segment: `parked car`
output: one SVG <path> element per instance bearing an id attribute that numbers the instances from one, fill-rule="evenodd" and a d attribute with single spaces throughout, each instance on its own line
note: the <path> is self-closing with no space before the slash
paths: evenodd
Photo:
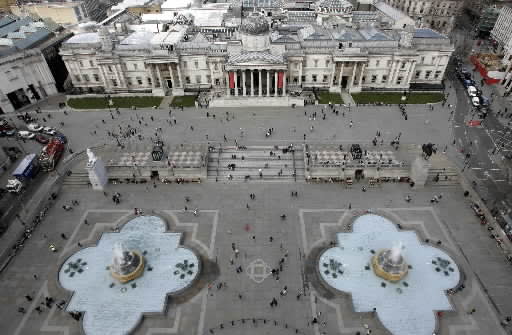
<path id="1" fill-rule="evenodd" d="M 474 86 L 476 84 L 474 80 L 470 79 L 464 79 L 462 82 L 463 86 L 467 89 L 470 86 Z"/>
<path id="2" fill-rule="evenodd" d="M 470 80 L 471 78 L 471 72 L 467 69 L 463 68 L 459 70 L 457 74 L 460 79 L 463 80 Z"/>
<path id="3" fill-rule="evenodd" d="M 42 130 L 44 128 L 36 123 L 32 123 L 27 125 L 28 130 L 35 132 L 38 132 Z"/>
<path id="4" fill-rule="evenodd" d="M 480 101 L 479 101 L 481 106 L 484 107 L 488 107 L 490 104 L 490 100 L 486 97 L 484 96 L 480 96 Z"/>
<path id="5" fill-rule="evenodd" d="M 54 135 L 55 138 L 59 139 L 62 143 L 66 144 L 67 143 L 67 139 L 66 136 L 61 133 L 57 132 Z"/>
<path id="6" fill-rule="evenodd" d="M 473 97 L 472 97 L 471 101 L 473 106 L 475 107 L 479 107 L 480 105 L 480 101 L 479 97 L 475 96 Z"/>
<path id="7" fill-rule="evenodd" d="M 470 97 L 475 97 L 477 96 L 477 92 L 478 92 L 477 88 L 473 86 L 469 86 L 467 89 L 467 92 Z"/>
<path id="8" fill-rule="evenodd" d="M 46 136 L 40 134 L 36 134 L 38 135 L 35 135 L 34 139 L 39 143 L 44 144 L 48 144 L 49 140 Z"/>
<path id="9" fill-rule="evenodd" d="M 34 137 L 35 135 L 35 134 L 29 131 L 21 130 L 23 131 L 18 131 L 18 136 L 22 138 L 30 139 Z"/>
<path id="10" fill-rule="evenodd" d="M 0 136 L 9 136 L 7 137 L 14 136 L 16 134 L 16 130 L 14 128 L 10 127 L 6 126 L 8 127 L 3 127 L 0 131 Z"/>
<path id="11" fill-rule="evenodd" d="M 56 130 L 50 127 L 43 127 L 42 132 L 43 133 L 49 135 L 54 135 L 58 132 Z"/>

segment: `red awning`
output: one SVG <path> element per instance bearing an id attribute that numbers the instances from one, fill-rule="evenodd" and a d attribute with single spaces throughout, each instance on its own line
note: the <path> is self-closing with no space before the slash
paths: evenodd
<path id="1" fill-rule="evenodd" d="M 235 87 L 235 73 L 233 72 L 229 72 L 229 87 L 234 89 Z"/>
<path id="2" fill-rule="evenodd" d="M 278 88 L 283 88 L 283 80 L 284 72 L 278 72 Z"/>

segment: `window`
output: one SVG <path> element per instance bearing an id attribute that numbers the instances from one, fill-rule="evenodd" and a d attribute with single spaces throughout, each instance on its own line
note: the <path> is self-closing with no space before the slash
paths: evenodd
<path id="1" fill-rule="evenodd" d="M 312 75 L 312 80 L 313 82 L 317 82 L 317 75 Z"/>
<path id="2" fill-rule="evenodd" d="M 382 81 L 380 82 L 385 83 L 386 83 L 388 78 L 387 79 L 387 75 L 383 75 L 382 77 Z"/>
<path id="3" fill-rule="evenodd" d="M 306 76 L 304 75 L 302 76 L 301 77 L 301 81 L 304 82 L 306 81 Z"/>
<path id="4" fill-rule="evenodd" d="M 109 72 L 112 72 L 112 68 L 109 64 L 107 67 Z"/>
<path id="5" fill-rule="evenodd" d="M 138 69 L 138 65 L 139 64 L 135 63 L 133 65 L 134 70 L 137 70 Z"/>
<path id="6" fill-rule="evenodd" d="M 112 79 L 111 81 L 113 86 L 116 87 L 118 86 L 117 80 L 116 79 Z"/>
<path id="7" fill-rule="evenodd" d="M 183 63 L 183 68 L 187 68 L 187 63 L 185 60 Z"/>
<path id="8" fill-rule="evenodd" d="M 214 63 L 214 70 L 217 71 L 218 69 L 218 63 Z"/>
<path id="9" fill-rule="evenodd" d="M 349 47 L 352 47 L 352 43 L 350 41 L 349 43 Z"/>
<path id="10" fill-rule="evenodd" d="M 94 62 L 91 60 L 89 60 L 89 64 L 92 68 L 94 66 Z"/>
<path id="11" fill-rule="evenodd" d="M 406 63 L 407 62 L 401 62 L 401 69 L 405 69 Z"/>
<path id="12" fill-rule="evenodd" d="M 195 69 L 198 69 L 199 68 L 199 64 L 198 61 L 195 61 L 194 64 Z"/>
<path id="13" fill-rule="evenodd" d="M 339 43 L 338 48 L 338 49 L 342 49 L 343 47 L 343 43 Z"/>
<path id="14" fill-rule="evenodd" d="M 329 67 L 330 63 L 330 60 L 326 60 L 325 65 L 327 67 Z"/>
<path id="15" fill-rule="evenodd" d="M 206 83 L 211 83 L 211 76 L 210 75 L 206 75 Z"/>
<path id="16" fill-rule="evenodd" d="M 434 77 L 434 79 L 439 79 L 441 75 L 442 71 L 436 71 Z"/>
<path id="17" fill-rule="evenodd" d="M 323 75 L 323 82 L 327 82 L 328 80 L 328 76 L 327 75 Z"/>
<path id="18" fill-rule="evenodd" d="M 85 82 L 89 82 L 90 80 L 89 79 L 89 75 L 85 74 L 83 76 Z"/>
<path id="19" fill-rule="evenodd" d="M 389 59 L 387 62 L 387 67 L 391 67 L 392 63 L 391 59 L 390 61 Z"/>
<path id="20" fill-rule="evenodd" d="M 316 58 L 314 61 L 314 66 L 315 68 L 318 67 L 318 61 Z"/>
<path id="21" fill-rule="evenodd" d="M 129 76 L 127 79 L 127 84 L 130 86 L 132 86 L 132 80 Z"/>
<path id="22" fill-rule="evenodd" d="M 371 83 L 375 83 L 377 80 L 377 76 L 376 75 L 372 75 L 371 78 Z"/>
<path id="23" fill-rule="evenodd" d="M 426 71 L 425 74 L 425 79 L 429 79 L 430 75 L 431 75 L 432 71 Z"/>
<path id="24" fill-rule="evenodd" d="M 378 60 L 376 60 L 375 65 L 377 67 L 379 67 L 380 63 L 380 61 Z"/>
<path id="25" fill-rule="evenodd" d="M 425 57 L 421 57 L 421 63 L 424 64 L 425 62 Z"/>
<path id="26" fill-rule="evenodd" d="M 190 77 L 188 76 L 186 76 L 185 79 L 186 84 L 190 84 Z"/>
<path id="27" fill-rule="evenodd" d="M 83 67 L 83 62 L 81 61 L 79 61 L 79 66 L 82 67 Z"/>
<path id="28" fill-rule="evenodd" d="M 80 76 L 79 75 L 75 75 L 75 80 L 76 82 L 80 82 L 81 80 Z"/>
<path id="29" fill-rule="evenodd" d="M 397 79 L 397 84 L 400 85 L 402 83 L 403 77 L 401 76 L 400 75 Z"/>
<path id="30" fill-rule="evenodd" d="M 99 82 L 100 79 L 98 74 L 93 74 L 93 77 L 95 82 Z"/>
<path id="31" fill-rule="evenodd" d="M 419 79 L 421 75 L 421 70 L 417 70 L 419 71 L 416 71 L 415 75 L 415 79 Z"/>
<path id="32" fill-rule="evenodd" d="M 200 84 L 202 79 L 200 75 L 196 75 L 195 78 L 196 83 Z"/>
<path id="33" fill-rule="evenodd" d="M 137 80 L 138 85 L 143 85 L 143 82 L 141 77 L 136 77 L 136 82 Z M 150 80 L 148 80 L 148 82 L 151 86 L 151 84 Z M 151 79 L 149 78 L 147 79 Z"/>
<path id="34" fill-rule="evenodd" d="M 295 76 L 293 79 L 293 83 L 296 83 L 294 84 L 298 83 L 298 77 Z"/>
<path id="35" fill-rule="evenodd" d="M 152 84 L 152 79 L 149 77 L 147 77 L 147 81 L 149 86 L 153 85 Z"/>

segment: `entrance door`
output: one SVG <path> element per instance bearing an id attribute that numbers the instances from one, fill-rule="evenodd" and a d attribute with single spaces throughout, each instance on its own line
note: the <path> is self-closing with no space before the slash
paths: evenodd
<path id="1" fill-rule="evenodd" d="M 172 89 L 172 80 L 167 80 L 167 87 L 170 89 Z"/>
<path id="2" fill-rule="evenodd" d="M 151 179 L 159 179 L 159 172 L 156 170 L 152 170 L 151 173 Z"/>
<path id="3" fill-rule="evenodd" d="M 357 169 L 355 172 L 355 179 L 358 181 L 364 178 L 364 171 L 361 169 Z"/>
<path id="4" fill-rule="evenodd" d="M 342 82 L 341 84 L 342 88 L 347 88 L 348 82 L 348 76 L 342 76 Z"/>

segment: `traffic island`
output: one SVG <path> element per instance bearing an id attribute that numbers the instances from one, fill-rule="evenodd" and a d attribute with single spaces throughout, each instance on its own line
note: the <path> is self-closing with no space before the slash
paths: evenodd
<path id="1" fill-rule="evenodd" d="M 377 93 L 371 92 L 364 92 L 352 94 L 352 97 L 357 104 L 380 104 L 378 103 L 387 104 L 420 104 L 437 103 L 443 101 L 444 97 L 444 94 L 440 92 L 424 93 L 416 93 L 414 92 L 403 94 L 403 92 L 381 92 Z M 403 100 L 401 99 L 403 96 L 407 97 Z"/>

